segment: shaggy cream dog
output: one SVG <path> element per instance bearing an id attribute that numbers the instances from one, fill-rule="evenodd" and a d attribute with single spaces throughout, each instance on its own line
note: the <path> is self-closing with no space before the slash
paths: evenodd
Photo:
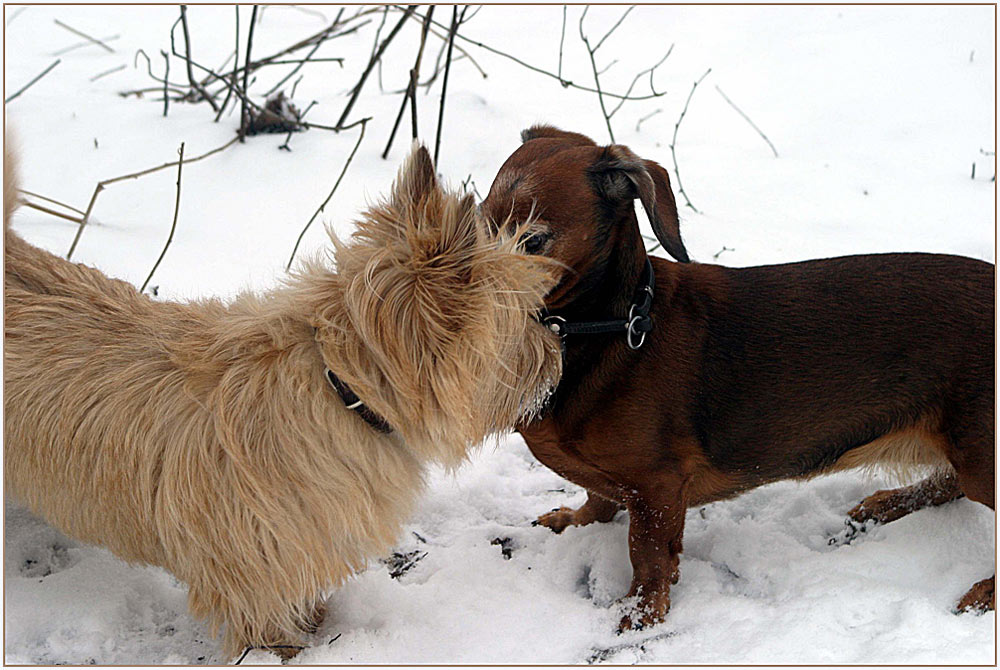
<path id="1" fill-rule="evenodd" d="M 560 374 L 560 343 L 533 318 L 553 280 L 545 261 L 520 253 L 516 238 L 498 241 L 477 221 L 473 200 L 441 190 L 426 149 L 416 148 L 401 171 L 389 199 L 366 211 L 346 245 L 333 238 L 335 270 L 318 260 L 306 263 L 284 286 L 264 295 L 242 295 L 229 304 L 214 299 L 185 303 L 153 301 L 130 285 L 32 246 L 12 232 L 8 223 L 17 195 L 13 165 L 4 155 L 5 232 L 4 473 L 8 493 L 70 536 L 106 547 L 126 561 L 162 566 L 189 585 L 189 610 L 225 632 L 225 651 L 233 656 L 249 645 L 285 651 L 319 623 L 324 593 L 390 549 L 420 490 L 425 463 L 459 464 L 470 447 L 536 410 Z M 351 390 L 365 405 L 353 407 Z"/>

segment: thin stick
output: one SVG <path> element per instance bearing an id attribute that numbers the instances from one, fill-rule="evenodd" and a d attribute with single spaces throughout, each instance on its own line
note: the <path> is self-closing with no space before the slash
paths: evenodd
<path id="1" fill-rule="evenodd" d="M 625 11 L 619 19 L 594 47 L 594 51 L 596 52 L 610 35 L 618 28 L 631 11 L 635 9 L 635 5 L 632 5 Z"/>
<path id="2" fill-rule="evenodd" d="M 4 104 L 8 103 L 16 98 L 42 78 L 62 61 L 58 59 L 37 75 L 23 87 L 11 95 L 4 99 Z"/>
<path id="3" fill-rule="evenodd" d="M 237 71 L 239 64 L 239 5 L 234 5 L 235 13 L 235 50 L 234 67 L 232 75 L 232 85 L 228 89 L 227 95 L 215 117 L 214 122 L 218 123 L 224 110 L 228 104 L 237 81 Z"/>
<path id="4" fill-rule="evenodd" d="M 167 240 L 160 255 L 154 264 L 149 274 L 140 289 L 140 293 L 144 292 L 148 284 L 163 258 L 173 238 L 178 217 L 181 191 L 181 180 L 184 151 L 184 143 L 182 142 L 178 151 L 179 157 L 177 163 L 178 169 L 177 174 L 175 208 L 170 232 Z"/>
<path id="5" fill-rule="evenodd" d="M 245 134 L 250 122 L 249 99 L 248 86 L 247 81 L 250 70 L 252 43 L 254 29 L 258 12 L 258 5 L 253 5 L 250 25 L 248 34 L 247 47 L 245 57 L 245 65 L 243 73 L 243 93 L 241 115 L 241 122 L 238 135 L 241 143 L 245 141 Z"/>
<path id="6" fill-rule="evenodd" d="M 586 14 L 589 9 L 589 5 L 583 9 L 579 23 L 579 34 L 588 52 L 592 66 L 598 98 L 601 110 L 604 117 L 612 144 L 616 142 L 610 122 L 610 116 L 607 111 L 604 101 L 604 97 L 601 90 L 598 71 L 595 58 L 595 54 L 600 44 L 592 48 L 589 41 L 584 32 L 583 27 Z M 612 29 L 612 32 L 619 25 L 624 18 L 624 15 Z M 611 31 L 608 32 L 601 41 L 602 43 L 607 37 Z"/>
<path id="7" fill-rule="evenodd" d="M 91 46 L 95 43 L 92 41 L 84 41 L 64 48 L 52 53 L 53 56 L 60 56 L 80 48 L 87 46 Z M 116 34 L 108 37 L 101 38 L 101 42 L 110 42 L 120 38 L 120 34 Z"/>
<path id="8" fill-rule="evenodd" d="M 122 64 L 116 67 L 102 72 L 90 78 L 89 81 L 93 82 L 103 77 L 125 69 L 127 66 L 126 64 Z"/>
<path id="9" fill-rule="evenodd" d="M 648 73 L 650 76 L 650 88 L 651 92 L 656 93 L 653 83 L 653 76 L 657 68 L 665 62 L 672 52 L 675 44 L 671 44 L 671 46 L 663 57 L 651 67 L 638 73 L 634 78 L 626 92 L 627 97 L 631 92 L 638 81 L 642 76 Z M 627 99 L 623 97 L 618 103 L 609 113 L 612 118 L 622 106 Z"/>
<path id="10" fill-rule="evenodd" d="M 40 194 L 23 189 L 18 190 L 23 194 L 36 198 L 58 205 L 66 209 L 76 212 L 82 216 L 84 212 L 62 202 L 45 196 Z"/>
<path id="11" fill-rule="evenodd" d="M 22 6 L 13 13 L 4 26 L 9 26 L 16 18 L 28 8 L 28 6 Z"/>
<path id="12" fill-rule="evenodd" d="M 187 7 L 183 3 L 180 7 L 180 14 L 183 34 L 185 41 L 186 67 L 188 77 L 191 87 L 201 95 L 210 105 L 215 113 L 218 111 L 218 106 L 214 100 L 197 81 L 194 76 L 191 64 L 191 44 L 186 13 Z"/>
<path id="13" fill-rule="evenodd" d="M 683 187 L 676 156 L 676 140 L 680 124 L 687 112 L 688 106 L 696 88 L 707 75 L 712 71 L 710 67 L 693 85 L 682 111 L 675 125 L 672 141 L 670 145 L 675 171 L 677 178 L 678 191 L 684 196 L 687 206 L 696 212 L 700 213 L 698 209 L 692 204 Z"/>
<path id="14" fill-rule="evenodd" d="M 58 19 L 54 19 L 55 24 L 95 44 L 100 46 L 107 51 L 111 53 L 115 53 L 114 49 L 103 42 L 64 23 Z"/>
<path id="15" fill-rule="evenodd" d="M 479 47 L 489 52 L 512 61 L 532 71 L 557 80 L 565 87 L 571 87 L 576 89 L 593 93 L 597 93 L 596 89 L 578 84 L 572 81 L 564 79 L 558 74 L 543 69 L 526 62 L 517 57 L 483 43 L 465 36 L 460 33 L 456 33 L 456 38 Z M 603 91 L 603 95 L 610 98 L 633 100 L 645 100 L 662 97 L 665 93 L 657 93 L 640 96 L 629 96 Z M 433 21 L 433 25 L 446 29 L 444 25 Z M 421 16 L 418 12 L 417 17 Z M 433 30 L 431 32 L 437 35 Z"/>
<path id="16" fill-rule="evenodd" d="M 430 23 L 430 18 L 433 14 L 434 6 L 429 7 L 424 20 L 421 35 L 421 39 L 414 66 L 409 72 L 409 82 L 404 92 L 396 119 L 381 158 L 386 159 L 388 155 L 408 102 L 411 107 L 411 119 L 413 140 L 417 138 L 418 132 L 415 90 L 419 76 L 420 66 Z"/>
<path id="17" fill-rule="evenodd" d="M 310 61 L 311 58 L 323 43 L 326 39 L 320 39 L 309 53 L 299 63 L 295 68 L 269 90 L 265 94 L 265 98 L 269 96 L 278 89 L 289 79 L 293 76 L 303 67 L 305 63 Z M 338 24 L 345 8 L 341 8 L 334 21 L 334 24 Z M 333 59 L 339 61 L 342 68 L 343 62 L 343 58 Z M 274 62 L 269 64 L 275 64 Z"/>
<path id="18" fill-rule="evenodd" d="M 715 85 L 715 88 L 726 101 L 728 103 L 748 122 L 767 143 L 776 157 L 778 157 L 778 152 L 773 144 L 756 124 L 724 93 L 718 85 Z"/>
<path id="19" fill-rule="evenodd" d="M 86 210 L 81 220 L 75 237 L 67 254 L 67 260 L 70 260 L 84 229 L 88 222 L 96 200 L 101 191 L 110 184 L 130 179 L 135 179 L 160 170 L 177 165 L 178 161 L 174 161 L 134 173 L 113 178 L 98 183 L 96 187 Z M 186 161 L 187 164 L 199 161 L 222 151 L 239 141 L 237 136 L 220 146 L 206 153 Z"/>
<path id="20" fill-rule="evenodd" d="M 302 239 L 313 222 L 329 202 L 339 186 L 346 172 L 364 137 L 367 122 L 371 117 L 360 120 L 361 129 L 356 143 L 347 159 L 341 172 L 332 189 L 324 201 L 308 221 L 298 237 L 286 267 L 286 271 L 289 271 Z"/>
<path id="21" fill-rule="evenodd" d="M 438 164 L 439 153 L 441 137 L 443 126 L 443 119 L 448 81 L 452 57 L 452 52 L 454 44 L 454 39 L 461 21 L 458 15 L 457 4 L 453 8 L 452 24 L 449 34 L 448 49 L 445 66 L 440 103 L 438 122 L 435 142 L 434 161 L 435 168 Z M 463 18 L 468 6 L 465 6 L 462 11 Z"/>
<path id="22" fill-rule="evenodd" d="M 21 201 L 24 206 L 44 212 L 54 216 L 78 223 L 79 223 L 80 218 L 56 211 L 29 201 Z"/>
<path id="23" fill-rule="evenodd" d="M 404 12 L 403 16 L 382 43 L 375 54 L 371 57 L 367 66 L 353 90 L 352 95 L 336 125 L 338 128 L 342 127 L 360 94 L 364 84 L 375 65 L 381 58 L 389 44 L 398 33 L 406 21 L 413 13 L 417 6 L 411 4 Z"/>
<path id="24" fill-rule="evenodd" d="M 640 130 L 641 124 L 653 116 L 663 112 L 662 108 L 658 108 L 653 112 L 647 115 L 642 117 L 637 121 L 636 128 L 637 134 Z"/>
<path id="25" fill-rule="evenodd" d="M 169 97 L 168 93 L 169 67 L 169 56 L 165 51 L 161 50 L 161 54 L 164 58 L 165 64 L 164 84 L 163 91 L 163 102 L 164 104 L 163 113 L 164 118 L 168 116 Z"/>
<path id="26" fill-rule="evenodd" d="M 562 11 L 562 23 L 559 48 L 559 55 L 557 77 L 561 83 L 562 80 L 562 72 L 563 56 L 565 33 L 567 18 L 567 5 L 564 4 Z"/>

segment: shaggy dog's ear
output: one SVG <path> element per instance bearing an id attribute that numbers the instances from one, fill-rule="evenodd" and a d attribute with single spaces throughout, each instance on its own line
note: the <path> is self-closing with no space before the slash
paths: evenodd
<path id="1" fill-rule="evenodd" d="M 408 204 L 419 202 L 432 192 L 438 189 L 438 183 L 432 159 L 426 148 L 420 144 L 414 143 L 414 147 L 401 169 L 393 188 L 392 201 L 398 207 L 404 207 Z"/>

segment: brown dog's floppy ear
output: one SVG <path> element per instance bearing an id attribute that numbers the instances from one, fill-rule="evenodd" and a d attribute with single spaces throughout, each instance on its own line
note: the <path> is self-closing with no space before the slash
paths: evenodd
<path id="1" fill-rule="evenodd" d="M 653 161 L 640 159 L 627 148 L 621 145 L 612 145 L 606 148 L 605 157 L 592 168 L 598 189 L 603 197 L 615 201 L 639 198 L 657 238 L 667 252 L 679 262 L 691 262 L 680 235 L 677 209 L 667 173 L 660 165 Z"/>
<path id="2" fill-rule="evenodd" d="M 559 139 L 573 145 L 590 146 L 597 146 L 593 140 L 586 136 L 579 133 L 564 131 L 547 124 L 537 124 L 521 132 L 522 143 L 537 139 Z"/>
<path id="3" fill-rule="evenodd" d="M 438 184 L 434 165 L 428 150 L 423 146 L 415 142 L 410 154 L 402 166 L 392 191 L 392 201 L 398 206 L 407 203 L 414 203 L 419 202 L 421 198 L 437 188 Z"/>

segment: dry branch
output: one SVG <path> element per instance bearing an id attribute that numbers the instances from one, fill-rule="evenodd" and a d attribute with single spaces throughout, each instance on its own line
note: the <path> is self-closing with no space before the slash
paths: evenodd
<path id="1" fill-rule="evenodd" d="M 60 63 L 62 59 L 57 59 L 40 73 L 37 75 L 24 86 L 11 95 L 4 99 L 5 104 L 15 99 L 41 79 Z"/>
<path id="2" fill-rule="evenodd" d="M 88 80 L 91 82 L 93 82 L 103 77 L 125 69 L 127 66 L 126 64 L 122 64 L 114 68 L 109 69 L 95 75 Z"/>
<path id="3" fill-rule="evenodd" d="M 154 264 L 150 272 L 140 289 L 140 293 L 144 292 L 148 284 L 163 258 L 173 238 L 178 217 L 181 189 L 181 180 L 184 151 L 184 143 L 182 142 L 178 151 L 179 157 L 177 162 L 178 170 L 177 174 L 175 206 L 173 218 L 170 231 L 168 238 L 160 255 Z"/>
<path id="4" fill-rule="evenodd" d="M 413 13 L 417 6 L 411 4 L 405 11 L 400 20 L 381 44 L 377 50 L 370 58 L 367 66 L 352 91 L 352 95 L 336 125 L 337 128 L 342 128 L 355 103 L 361 92 L 363 86 L 375 65 L 381 58 L 389 44 L 398 33 L 406 21 Z"/>
<path id="5" fill-rule="evenodd" d="M 420 42 L 414 66 L 409 70 L 409 82 L 405 90 L 396 119 L 381 158 L 386 159 L 390 150 L 408 101 L 411 107 L 411 114 L 412 136 L 415 140 L 418 136 L 416 91 L 423 52 L 426 44 L 426 40 L 431 18 L 434 10 L 434 6 L 430 6 L 423 22 Z"/>
<path id="6" fill-rule="evenodd" d="M 88 222 L 98 195 L 110 184 L 130 179 L 135 179 L 179 164 L 177 160 L 152 168 L 102 181 L 97 184 L 87 208 L 79 222 L 79 227 L 67 255 L 67 260 L 71 259 L 84 229 Z M 222 151 L 236 143 L 239 138 L 235 137 L 226 143 L 206 153 L 186 161 L 188 164 L 199 161 Z"/>
<path id="7" fill-rule="evenodd" d="M 707 75 L 712 71 L 710 67 L 693 85 L 682 111 L 676 123 L 670 147 L 677 179 L 678 191 L 684 196 L 687 206 L 696 212 L 700 212 L 691 202 L 684 189 L 682 184 L 677 161 L 675 148 L 679 127 L 683 119 L 687 112 L 689 104 L 696 88 Z"/>
<path id="8" fill-rule="evenodd" d="M 186 70 L 191 88 L 198 92 L 204 100 L 208 102 L 214 111 L 218 112 L 218 106 L 214 100 L 198 82 L 194 76 L 191 63 L 191 44 L 186 13 L 187 7 L 183 3 L 180 7 L 180 19 L 185 42 L 186 66 Z"/>
<path id="9" fill-rule="evenodd" d="M 320 206 L 308 221 L 298 237 L 286 267 L 286 271 L 289 271 L 302 239 L 313 222 L 329 202 L 339 186 L 347 170 L 363 139 L 367 123 L 370 119 L 370 116 L 359 121 L 361 128 L 357 141 L 347 159 L 342 170 L 329 194 Z"/>
<path id="10" fill-rule="evenodd" d="M 61 49 L 52 53 L 51 56 L 60 56 L 80 48 L 87 46 L 93 46 L 95 43 L 91 40 L 80 42 Z M 105 43 L 120 39 L 120 34 L 116 34 L 114 35 L 102 38 L 98 41 Z"/>
<path id="11" fill-rule="evenodd" d="M 714 87 L 726 101 L 735 110 L 751 125 L 770 147 L 776 158 L 778 157 L 778 152 L 773 144 L 756 124 L 724 93 L 718 85 Z"/>
<path id="12" fill-rule="evenodd" d="M 464 6 L 461 15 L 458 14 L 458 7 L 456 4 L 453 8 L 453 14 L 451 27 L 449 32 L 448 49 L 442 86 L 438 121 L 435 141 L 434 162 L 436 168 L 438 163 L 440 144 L 443 125 L 443 120 L 448 80 L 452 58 L 452 51 L 456 34 L 464 18 L 468 5 Z"/>
<path id="13" fill-rule="evenodd" d="M 58 19 L 54 19 L 55 24 L 87 40 L 92 43 L 101 47 L 110 53 L 115 53 L 115 50 L 100 40 L 89 35 L 64 23 Z"/>

